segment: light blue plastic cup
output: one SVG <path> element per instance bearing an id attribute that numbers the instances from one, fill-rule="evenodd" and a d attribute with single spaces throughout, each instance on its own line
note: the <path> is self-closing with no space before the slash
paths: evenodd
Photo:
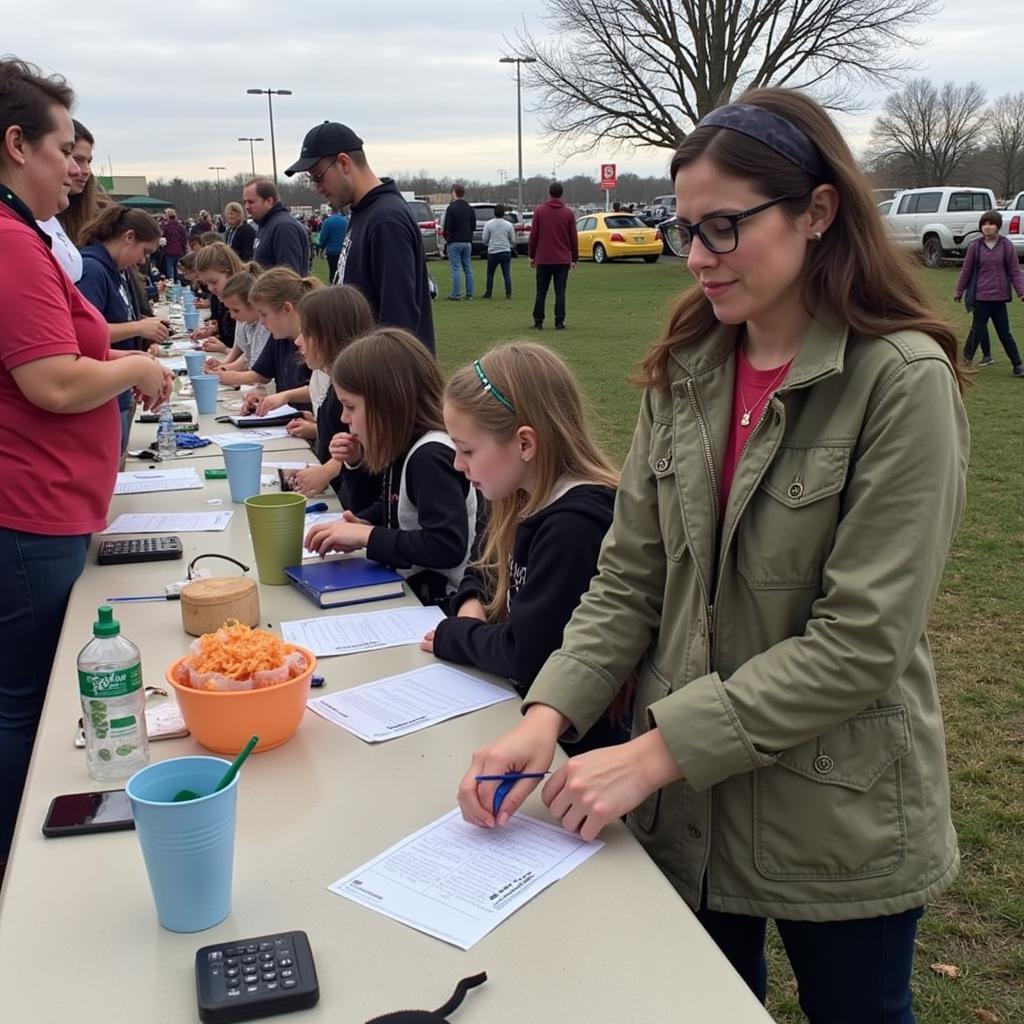
<path id="1" fill-rule="evenodd" d="M 230 914 L 238 776 L 218 794 L 212 791 L 231 763 L 216 757 L 192 756 L 171 759 L 147 766 L 129 779 L 125 789 L 131 802 L 135 824 L 161 926 L 175 932 L 197 932 L 216 925 Z M 174 804 L 174 795 L 184 788 L 200 794 L 198 799 Z"/>
<path id="2" fill-rule="evenodd" d="M 203 374 L 203 367 L 207 357 L 205 353 L 196 351 L 198 352 L 187 352 L 184 354 L 188 375 L 191 377 Z"/>
<path id="3" fill-rule="evenodd" d="M 219 384 L 219 378 L 213 374 L 199 374 L 190 376 L 194 396 L 199 414 L 212 414 L 216 412 L 217 402 L 217 391 Z"/>
<path id="4" fill-rule="evenodd" d="M 261 474 L 263 450 L 262 444 L 255 442 L 240 442 L 222 446 L 222 450 L 232 502 L 241 502 L 260 493 Z"/>
<path id="5" fill-rule="evenodd" d="M 190 331 L 197 329 L 199 325 L 199 312 L 194 308 L 189 309 L 187 306 L 183 312 L 184 327 Z"/>

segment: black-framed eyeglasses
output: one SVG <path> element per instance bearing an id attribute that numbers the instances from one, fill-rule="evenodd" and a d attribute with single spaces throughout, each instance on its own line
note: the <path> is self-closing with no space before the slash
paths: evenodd
<path id="1" fill-rule="evenodd" d="M 307 173 L 307 177 L 311 185 L 317 186 L 321 183 L 326 174 L 330 169 L 334 161 L 338 158 L 335 156 L 329 164 L 319 174 Z"/>
<path id="2" fill-rule="evenodd" d="M 739 239 L 739 223 L 784 201 L 802 199 L 801 195 L 787 194 L 735 214 L 719 214 L 707 217 L 693 224 L 689 224 L 675 217 L 658 225 L 663 238 L 675 255 L 685 258 L 689 255 L 694 237 L 698 237 L 707 250 L 720 256 L 737 250 Z"/>

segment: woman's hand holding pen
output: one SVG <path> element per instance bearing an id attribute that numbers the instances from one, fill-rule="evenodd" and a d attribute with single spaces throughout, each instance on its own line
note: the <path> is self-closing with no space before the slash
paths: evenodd
<path id="1" fill-rule="evenodd" d="M 514 785 L 501 805 L 497 817 L 493 814 L 494 796 L 499 782 L 477 782 L 476 775 L 501 775 L 512 772 L 544 772 L 549 768 L 554 757 L 557 739 L 569 722 L 560 713 L 549 706 L 537 704 L 530 707 L 519 724 L 491 745 L 477 750 L 472 757 L 470 768 L 459 785 L 458 799 L 464 821 L 490 829 L 497 825 L 505 825 L 538 784 L 539 779 L 524 779 Z"/>

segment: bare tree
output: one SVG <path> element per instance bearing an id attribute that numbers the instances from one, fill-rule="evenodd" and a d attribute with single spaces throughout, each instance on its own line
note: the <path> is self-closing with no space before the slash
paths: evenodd
<path id="1" fill-rule="evenodd" d="M 995 162 L 995 181 L 998 193 L 1008 199 L 1024 187 L 1024 91 L 1013 94 L 1005 94 L 994 100 L 989 110 L 987 140 Z"/>
<path id="2" fill-rule="evenodd" d="M 873 128 L 869 152 L 877 163 L 900 163 L 914 186 L 945 184 L 977 150 L 984 137 L 986 96 L 983 89 L 975 82 L 960 86 L 948 81 L 939 90 L 928 79 L 915 79 L 887 98 Z"/>
<path id="3" fill-rule="evenodd" d="M 538 92 L 545 130 L 564 150 L 584 152 L 596 137 L 624 144 L 674 148 L 702 116 L 746 87 L 777 85 L 812 89 L 829 107 L 853 110 L 858 86 L 868 83 L 894 84 L 901 73 L 912 67 L 903 54 L 918 43 L 907 31 L 936 10 L 936 0 L 547 0 L 547 16 L 555 41 L 541 41 L 525 29 L 508 43 L 519 55 L 534 58 L 527 81 Z"/>

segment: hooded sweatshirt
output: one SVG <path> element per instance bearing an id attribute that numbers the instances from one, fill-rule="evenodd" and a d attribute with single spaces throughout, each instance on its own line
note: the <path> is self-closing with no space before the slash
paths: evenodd
<path id="1" fill-rule="evenodd" d="M 552 198 L 536 208 L 531 225 L 529 241 L 529 258 L 538 265 L 569 265 L 578 261 L 578 243 L 575 214 L 561 199 Z"/>
<path id="2" fill-rule="evenodd" d="M 428 275 L 420 230 L 406 202 L 391 179 L 386 178 L 353 206 L 349 224 L 340 255 L 336 283 L 358 287 L 370 303 L 376 320 L 381 326 L 390 325 L 410 330 L 433 354 L 435 343 Z"/>
<path id="3" fill-rule="evenodd" d="M 309 241 L 307 231 L 291 214 L 289 208 L 279 201 L 268 212 L 259 223 L 253 250 L 254 260 L 267 269 L 277 266 L 289 267 L 301 276 L 309 274 L 310 260 Z"/>
<path id="4" fill-rule="evenodd" d="M 435 629 L 434 652 L 439 658 L 471 666 L 511 679 L 522 697 L 551 653 L 561 646 L 563 631 L 596 572 L 598 553 L 612 519 L 615 490 L 599 484 L 578 484 L 567 489 L 546 506 L 523 521 L 517 528 L 509 564 L 509 587 L 506 619 L 490 624 L 471 618 L 446 618 Z M 451 605 L 456 609 L 472 597 L 486 602 L 490 597 L 488 582 L 471 565 Z"/>

